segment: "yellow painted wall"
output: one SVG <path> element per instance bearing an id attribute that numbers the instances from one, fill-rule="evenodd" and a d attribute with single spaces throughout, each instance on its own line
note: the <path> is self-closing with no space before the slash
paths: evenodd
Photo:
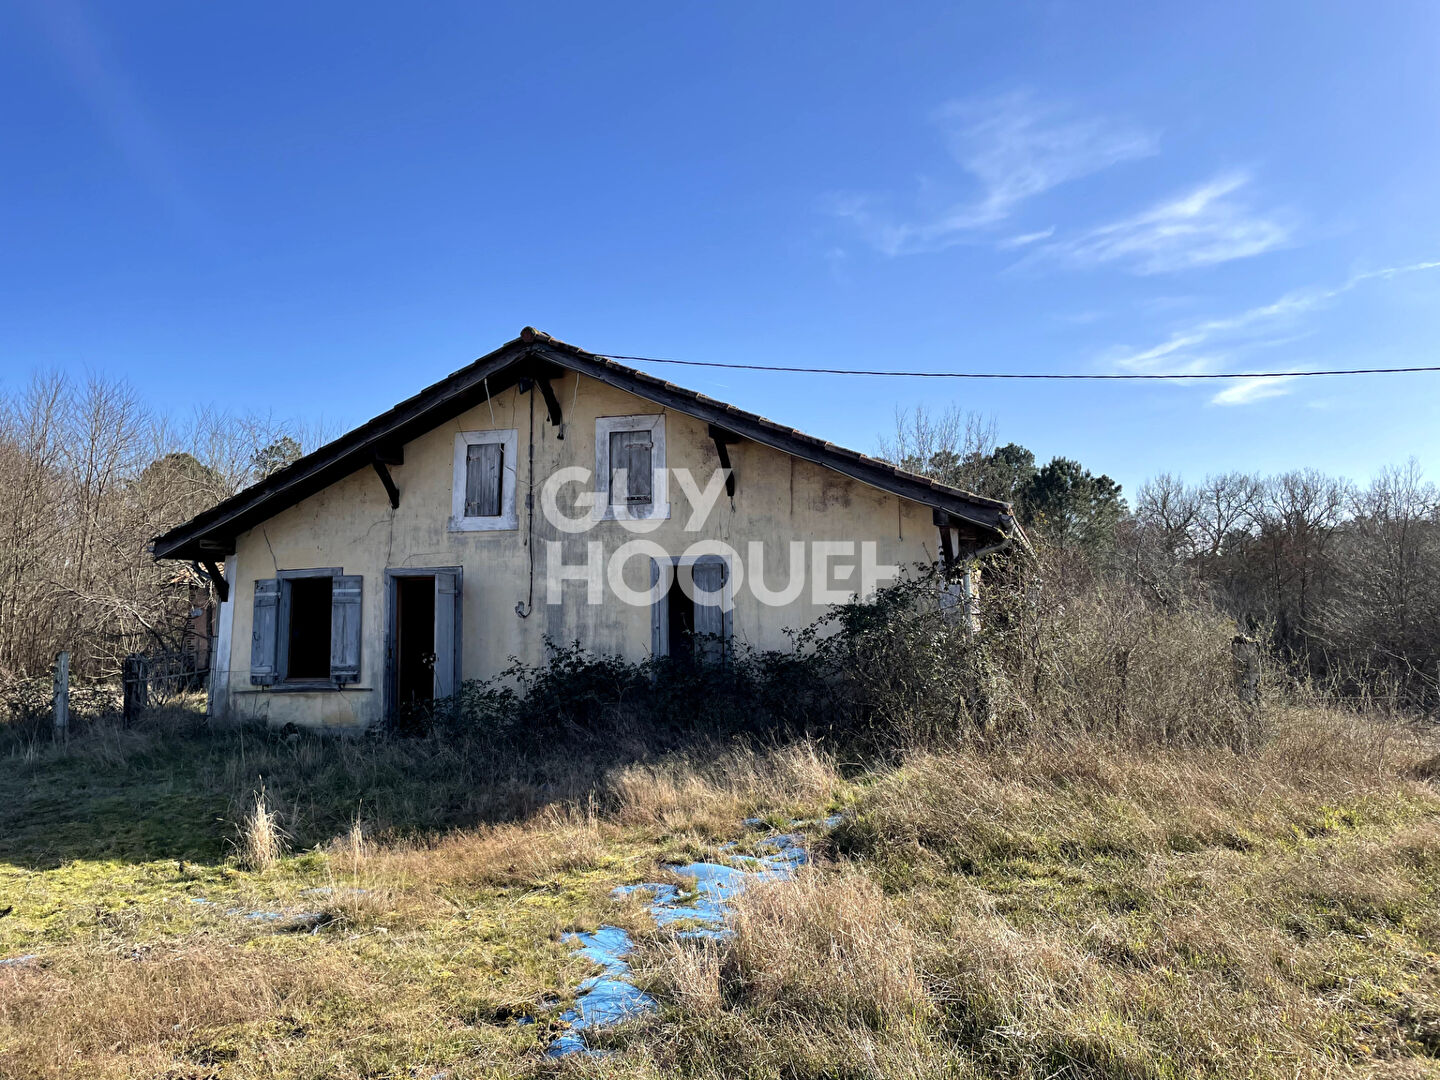
<path id="1" fill-rule="evenodd" d="M 404 464 L 390 468 L 402 497 L 394 511 L 374 470 L 364 468 L 239 537 L 235 554 L 229 690 L 214 703 L 217 714 L 287 723 L 360 728 L 383 719 L 386 568 L 463 566 L 462 679 L 487 678 L 505 667 L 511 655 L 533 664 L 543 661 L 545 636 L 563 642 L 578 639 L 593 651 L 643 660 L 651 649 L 651 612 L 615 601 L 589 607 L 583 582 L 565 583 L 562 604 L 547 604 L 544 540 L 560 540 L 566 564 L 583 561 L 586 542 L 601 541 L 606 555 L 635 536 L 619 522 L 598 522 L 586 533 L 568 536 L 551 529 L 541 511 L 537 486 L 534 517 L 534 604 L 528 619 L 517 616 L 516 604 L 527 600 L 530 579 L 528 449 L 534 396 L 534 473 L 538 484 L 564 465 L 594 469 L 596 417 L 664 413 L 668 469 L 689 468 L 702 488 L 720 464 L 705 423 L 583 376 L 571 374 L 553 384 L 564 413 L 563 435 L 547 421 L 543 398 L 512 389 L 404 446 Z M 906 568 L 937 559 L 937 534 L 930 509 L 754 442 L 729 447 L 738 487 L 733 502 L 723 494 L 699 532 L 685 531 L 691 505 L 672 478 L 669 491 L 670 519 L 644 535 L 677 556 L 699 538 L 725 540 L 744 555 L 749 540 L 765 542 L 766 585 L 778 590 L 787 578 L 790 541 L 876 541 L 878 561 Z M 345 574 L 363 574 L 364 647 L 360 682 L 341 691 L 281 692 L 249 685 L 253 582 L 284 570 L 339 566 Z M 517 531 L 449 532 L 456 431 L 518 428 Z M 821 614 L 808 586 L 797 601 L 780 609 L 764 605 L 743 586 L 735 598 L 733 639 L 761 648 L 786 648 L 785 629 L 803 626 Z M 627 582 L 637 590 L 649 586 L 647 563 L 639 557 L 628 564 Z M 576 517 L 574 484 L 565 487 L 559 504 Z M 830 580 L 833 587 L 855 587 L 859 568 L 849 581 Z"/>

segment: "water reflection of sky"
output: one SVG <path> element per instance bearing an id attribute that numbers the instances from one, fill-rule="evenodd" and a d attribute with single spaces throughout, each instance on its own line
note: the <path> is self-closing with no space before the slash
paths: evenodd
<path id="1" fill-rule="evenodd" d="M 612 894 L 619 898 L 639 893 L 651 894 L 648 910 L 661 928 L 678 927 L 676 937 L 717 939 L 731 932 L 724 924 L 734 898 L 755 882 L 787 879 L 810 859 L 799 834 L 787 833 L 768 836 L 754 844 L 755 855 L 733 853 L 734 843 L 721 847 L 716 860 L 670 867 L 676 876 L 694 883 L 687 889 L 670 883 L 643 883 L 617 887 Z M 633 973 L 625 958 L 635 946 L 627 930 L 607 925 L 592 932 L 567 935 L 565 940 L 575 945 L 576 952 L 595 962 L 604 971 L 580 984 L 575 1005 L 559 1018 L 570 1026 L 548 1049 L 551 1056 L 600 1053 L 585 1045 L 584 1031 L 611 1025 L 658 1008 L 658 1003 L 630 982 Z M 838 815 L 817 823 L 829 828 L 839 823 Z M 817 822 L 791 821 L 792 828 Z M 746 825 L 764 824 L 757 819 L 748 819 Z"/>

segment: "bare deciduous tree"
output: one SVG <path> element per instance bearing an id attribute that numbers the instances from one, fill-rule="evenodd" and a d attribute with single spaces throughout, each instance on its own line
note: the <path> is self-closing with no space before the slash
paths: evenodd
<path id="1" fill-rule="evenodd" d="M 113 674 L 125 652 L 157 646 L 174 648 L 184 632 L 190 604 L 190 586 L 205 579 L 181 566 L 154 563 L 147 551 L 148 540 L 254 481 L 258 450 L 285 437 L 288 426 L 267 416 L 239 416 L 204 409 L 183 421 L 154 413 L 126 383 L 93 377 L 78 385 L 59 375 L 41 375 L 19 392 L 0 398 L 0 571 L 0 679 L 39 674 L 60 648 L 71 650 L 77 675 Z"/>

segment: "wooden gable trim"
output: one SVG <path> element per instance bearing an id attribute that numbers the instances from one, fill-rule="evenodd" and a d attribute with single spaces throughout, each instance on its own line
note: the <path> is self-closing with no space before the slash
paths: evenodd
<path id="1" fill-rule="evenodd" d="M 237 535 L 372 463 L 371 449 L 376 445 L 396 448 L 477 405 L 487 397 L 486 380 L 490 380 L 489 395 L 497 394 L 515 384 L 523 374 L 514 368 L 514 361 L 526 350 L 511 343 L 285 468 L 151 542 L 154 558 L 211 558 L 235 553 L 234 542 Z"/>
<path id="2" fill-rule="evenodd" d="M 842 447 L 806 435 L 718 401 L 628 369 L 607 360 L 546 351 L 555 361 L 607 384 L 697 418 L 726 431 L 776 449 L 924 505 L 942 509 L 977 526 L 1006 536 L 1014 528 L 1008 505 L 947 488 Z"/>
<path id="3" fill-rule="evenodd" d="M 729 453 L 724 448 L 743 437 L 950 515 L 991 537 L 1020 536 L 1008 505 L 940 485 L 886 463 L 823 441 L 559 341 L 528 327 L 519 337 L 257 484 L 151 541 L 154 557 L 212 560 L 234 553 L 236 536 L 360 469 L 372 466 L 384 484 L 389 463 L 400 463 L 403 444 L 457 416 L 482 401 L 528 378 L 538 381 L 551 422 L 559 426 L 563 414 L 550 382 L 569 370 L 704 421 L 724 436 L 715 442 L 723 464 Z M 386 488 L 392 507 L 399 502 L 393 478 Z M 734 472 L 727 477 L 727 493 L 735 493 Z"/>

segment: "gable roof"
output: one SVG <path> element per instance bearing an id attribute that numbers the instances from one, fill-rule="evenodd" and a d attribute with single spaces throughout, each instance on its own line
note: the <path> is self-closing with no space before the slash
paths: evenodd
<path id="1" fill-rule="evenodd" d="M 934 508 L 938 519 L 967 524 L 1000 540 L 1020 535 L 1009 504 L 941 484 L 883 461 L 830 443 L 558 340 L 529 326 L 520 336 L 356 428 L 152 541 L 154 558 L 213 560 L 233 552 L 237 536 L 350 474 L 379 461 L 396 462 L 404 444 L 526 378 L 544 380 L 571 370 L 706 421 L 726 432 L 838 471 L 869 485 Z"/>

